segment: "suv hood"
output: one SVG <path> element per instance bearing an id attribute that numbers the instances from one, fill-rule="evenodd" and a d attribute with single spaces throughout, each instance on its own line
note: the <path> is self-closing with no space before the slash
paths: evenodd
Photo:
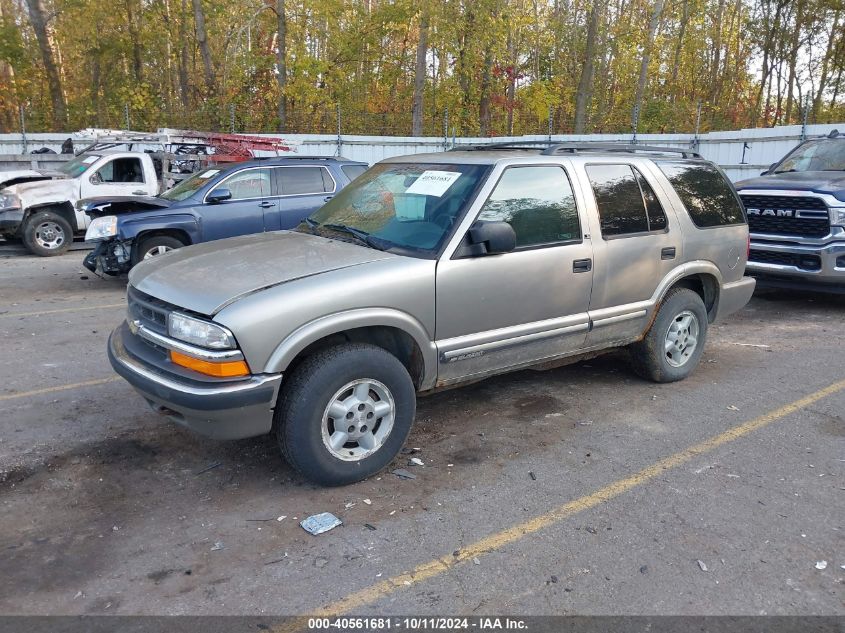
<path id="1" fill-rule="evenodd" d="M 62 178 L 65 176 L 60 172 L 54 172 L 47 170 L 43 171 L 39 170 L 15 170 L 11 171 L 3 171 L 0 175 L 0 189 L 13 186 L 22 183 Z"/>
<path id="2" fill-rule="evenodd" d="M 736 182 L 735 186 L 737 190 L 750 189 L 784 189 L 802 191 L 811 191 L 816 193 L 833 195 L 836 199 L 845 201 L 845 172 L 823 171 L 810 171 L 806 172 L 790 172 L 757 177 Z"/>
<path id="3" fill-rule="evenodd" d="M 142 292 L 167 302 L 204 315 L 213 315 L 243 296 L 293 280 L 397 256 L 373 249 L 346 242 L 294 232 L 283 231 L 243 236 L 209 242 L 176 250 L 141 263 L 132 269 L 129 276 L 130 284 Z"/>
<path id="4" fill-rule="evenodd" d="M 156 196 L 106 196 L 82 199 L 78 205 L 79 209 L 93 218 L 109 215 L 121 215 L 127 213 L 151 210 L 153 209 L 168 208 L 175 202 Z"/>

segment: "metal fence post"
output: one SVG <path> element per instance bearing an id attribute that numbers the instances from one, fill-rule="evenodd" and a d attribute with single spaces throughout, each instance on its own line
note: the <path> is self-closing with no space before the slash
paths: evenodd
<path id="1" fill-rule="evenodd" d="M 129 108 L 129 104 L 125 102 L 124 106 L 125 128 L 127 131 L 131 129 L 130 120 Z"/>
<path id="2" fill-rule="evenodd" d="M 548 111 L 548 140 L 551 144 L 552 137 L 553 127 L 553 110 L 551 106 L 549 106 Z"/>
<path id="3" fill-rule="evenodd" d="M 805 96 L 805 101 L 803 105 L 803 112 L 801 134 L 801 142 L 805 142 L 807 135 L 807 131 L 808 119 L 810 107 L 810 96 L 809 94 Z"/>
<path id="4" fill-rule="evenodd" d="M 694 136 L 691 147 L 695 152 L 699 152 L 700 141 L 699 136 L 702 107 L 702 102 L 700 99 L 697 105 L 697 111 Z"/>
<path id="5" fill-rule="evenodd" d="M 230 104 L 230 130 L 233 135 L 235 132 L 235 113 L 236 109 L 234 104 Z"/>
<path id="6" fill-rule="evenodd" d="M 447 106 L 444 111 L 443 130 L 443 143 L 444 151 L 448 150 L 448 142 L 449 120 L 449 111 Z"/>
<path id="7" fill-rule="evenodd" d="M 24 109 L 22 105 L 19 105 L 19 111 L 20 125 L 22 141 L 22 153 L 26 154 L 28 150 L 28 141 L 26 133 L 25 118 Z"/>
<path id="8" fill-rule="evenodd" d="M 638 124 L 640 112 L 640 105 L 635 103 L 632 113 L 632 118 L 631 122 L 632 126 L 632 144 L 637 144 L 637 138 Z"/>
<path id="9" fill-rule="evenodd" d="M 339 102 L 336 107 L 336 119 L 337 133 L 336 144 L 337 148 L 336 153 L 337 157 L 341 157 L 341 148 L 342 144 L 341 131 L 341 110 Z"/>

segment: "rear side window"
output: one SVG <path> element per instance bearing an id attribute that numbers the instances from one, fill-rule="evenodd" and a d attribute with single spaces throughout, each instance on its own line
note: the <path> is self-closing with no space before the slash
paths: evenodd
<path id="1" fill-rule="evenodd" d="M 565 242 L 581 238 L 577 209 L 568 178 L 563 168 L 556 166 L 507 167 L 477 218 L 484 221 L 504 221 L 511 225 L 516 235 L 516 247 L 528 247 Z"/>
<path id="2" fill-rule="evenodd" d="M 343 172 L 347 177 L 351 181 L 358 177 L 367 170 L 367 167 L 363 165 L 342 165 L 341 168 Z"/>
<path id="3" fill-rule="evenodd" d="M 281 195 L 296 195 L 325 193 L 334 191 L 334 184 L 330 176 L 325 168 L 316 166 L 304 166 L 300 167 L 282 167 L 276 168 L 280 177 Z"/>
<path id="4" fill-rule="evenodd" d="M 587 165 L 586 170 L 593 189 L 599 213 L 602 234 L 604 238 L 653 231 L 664 231 L 667 226 L 666 215 L 654 191 L 639 171 L 627 164 Z"/>
<path id="5" fill-rule="evenodd" d="M 688 163 L 658 161 L 658 165 L 670 182 L 683 203 L 693 222 L 697 227 L 702 228 L 724 225 L 743 224 L 745 220 L 742 209 L 732 187 L 721 172 L 711 165 Z"/>

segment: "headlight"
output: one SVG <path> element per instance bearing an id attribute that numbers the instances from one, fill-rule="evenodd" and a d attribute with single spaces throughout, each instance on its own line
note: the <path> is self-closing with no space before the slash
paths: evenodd
<path id="1" fill-rule="evenodd" d="M 85 241 L 94 241 L 106 239 L 117 235 L 117 216 L 102 216 L 94 219 L 86 230 Z"/>
<path id="2" fill-rule="evenodd" d="M 0 191 L 0 209 L 18 209 L 21 207 L 20 198 L 14 193 L 6 191 Z"/>
<path id="3" fill-rule="evenodd" d="M 830 208 L 831 216 L 831 223 L 832 225 L 845 227 L 845 207 L 840 208 Z"/>
<path id="4" fill-rule="evenodd" d="M 169 316 L 168 323 L 168 329 L 170 336 L 185 342 L 212 349 L 232 349 L 236 348 L 235 340 L 233 334 L 225 328 L 203 320 L 193 318 L 173 311 Z"/>

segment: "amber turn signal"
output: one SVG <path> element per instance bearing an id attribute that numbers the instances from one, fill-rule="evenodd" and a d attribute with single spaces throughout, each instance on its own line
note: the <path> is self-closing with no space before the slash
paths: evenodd
<path id="1" fill-rule="evenodd" d="M 216 377 L 239 377 L 248 375 L 250 373 L 246 362 L 242 360 L 232 361 L 213 362 L 199 359 L 171 350 L 170 353 L 170 360 L 175 364 L 192 370 L 200 373 Z"/>

